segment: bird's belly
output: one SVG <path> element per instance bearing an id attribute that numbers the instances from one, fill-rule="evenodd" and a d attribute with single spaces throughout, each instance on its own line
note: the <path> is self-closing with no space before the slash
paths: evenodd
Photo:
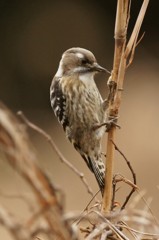
<path id="1" fill-rule="evenodd" d="M 96 124 L 102 124 L 105 120 L 105 111 L 103 111 L 101 102 L 100 101 L 96 102 L 95 103 L 93 98 L 93 100 L 89 99 L 83 99 L 83 101 L 80 101 L 81 99 L 79 101 L 77 100 L 72 101 L 72 104 L 67 104 L 71 107 L 68 108 L 68 113 L 70 121 L 70 125 L 80 125 L 84 128 L 91 128 Z"/>
<path id="2" fill-rule="evenodd" d="M 101 127 L 95 130 L 94 127 L 98 125 L 103 124 L 106 120 L 106 114 L 102 106 L 102 99 L 98 92 L 97 87 L 92 87 L 91 89 L 87 88 L 83 85 L 77 86 L 73 85 L 72 91 L 67 91 L 66 110 L 66 114 L 69 120 L 69 125 L 66 130 L 66 134 L 70 141 L 77 145 L 81 148 L 83 152 L 88 153 L 86 152 L 94 151 L 95 148 L 100 150 L 101 140 L 103 135 L 105 131 L 105 127 Z"/>
<path id="3" fill-rule="evenodd" d="M 73 126 L 69 132 L 69 138 L 71 142 L 78 146 L 78 148 L 82 150 L 85 154 L 91 155 L 91 151 L 92 153 L 96 153 L 97 155 L 100 153 L 102 136 L 103 136 L 105 132 L 105 128 L 104 127 L 98 128 L 100 129 L 94 130 L 89 128 L 79 127 L 79 126 L 77 127 Z"/>
<path id="4" fill-rule="evenodd" d="M 105 122 L 105 114 L 101 108 L 102 107 L 98 106 L 89 104 L 80 105 L 82 104 L 78 103 L 76 105 L 72 106 L 72 113 L 69 115 L 71 116 L 69 124 L 69 129 L 67 133 L 67 135 L 70 141 L 72 141 L 81 148 L 83 152 L 88 153 L 95 151 L 96 148 L 97 152 L 101 151 L 100 150 L 101 140 L 105 132 L 105 126 L 95 129 L 94 127 L 101 124 Z"/>

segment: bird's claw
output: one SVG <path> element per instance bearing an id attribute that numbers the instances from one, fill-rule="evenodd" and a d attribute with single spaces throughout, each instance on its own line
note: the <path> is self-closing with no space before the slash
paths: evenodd
<path id="1" fill-rule="evenodd" d="M 106 132 L 109 132 L 111 128 L 115 126 L 116 127 L 121 128 L 117 123 L 118 117 L 110 116 L 108 119 L 108 121 L 104 123 L 100 124 L 95 124 L 92 128 L 93 131 L 95 131 L 100 128 L 104 126 L 106 126 Z"/>
<path id="2" fill-rule="evenodd" d="M 106 132 L 109 132 L 112 127 L 118 127 L 120 129 L 121 128 L 117 123 L 118 117 L 111 116 L 110 115 L 106 124 L 105 123 L 106 127 Z"/>

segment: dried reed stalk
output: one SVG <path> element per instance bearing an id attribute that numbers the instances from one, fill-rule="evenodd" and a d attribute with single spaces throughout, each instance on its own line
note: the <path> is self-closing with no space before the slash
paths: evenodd
<path id="1" fill-rule="evenodd" d="M 10 214 L 4 209 L 0 207 L 0 221 L 13 235 L 14 239 L 21 240 L 25 239 L 30 240 L 32 239 L 36 232 L 42 231 L 41 227 L 37 226 L 38 229 L 35 228 L 33 233 L 32 227 L 37 219 L 43 219 L 48 230 L 48 236 L 52 236 L 48 239 L 68 240 L 72 240 L 71 229 L 63 219 L 63 208 L 58 196 L 56 189 L 45 174 L 40 168 L 36 162 L 36 160 L 33 149 L 24 127 L 12 113 L 2 104 L 0 104 L 0 147 L 4 152 L 7 158 L 8 162 L 20 175 L 27 182 L 31 188 L 36 200 L 39 214 L 33 213 L 32 218 L 28 220 L 26 224 L 22 225 L 21 222 L 16 222 L 12 217 L 10 220 Z"/>
<path id="2" fill-rule="evenodd" d="M 137 20 L 134 29 L 130 38 L 129 42 L 127 44 L 127 30 L 130 16 L 131 0 L 118 0 L 117 7 L 116 17 L 115 32 L 115 43 L 114 60 L 112 73 L 110 78 L 108 81 L 114 84 L 115 88 L 115 92 L 109 104 L 108 113 L 109 111 L 109 116 L 116 117 L 118 116 L 119 108 L 120 108 L 123 85 L 127 64 L 130 65 L 133 59 L 137 41 L 139 32 L 141 27 L 148 4 L 150 0 L 144 0 Z M 115 138 L 116 128 L 115 126 L 108 132 L 107 143 L 106 166 L 105 187 L 103 199 L 102 210 L 105 213 L 109 213 L 112 207 L 112 185 L 113 175 L 114 157 L 114 153 L 115 149 L 113 143 Z"/>

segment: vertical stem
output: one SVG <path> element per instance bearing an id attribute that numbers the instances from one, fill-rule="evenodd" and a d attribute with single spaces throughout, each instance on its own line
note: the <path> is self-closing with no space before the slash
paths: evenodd
<path id="1" fill-rule="evenodd" d="M 103 203 L 102 210 L 104 213 L 108 213 L 110 211 L 112 202 L 112 181 L 113 177 L 114 161 L 114 146 L 111 140 L 113 139 L 114 140 L 115 133 L 115 129 L 114 127 L 109 131 L 107 141 L 107 149 L 106 166 L 106 176 L 105 189 L 103 198 L 104 202 Z"/>
<path id="2" fill-rule="evenodd" d="M 110 116 L 114 116 L 115 118 L 118 114 L 119 109 L 115 107 L 116 105 L 114 101 L 117 94 L 120 80 L 119 77 L 119 71 L 122 57 L 125 49 L 126 37 L 128 23 L 130 6 L 131 0 L 118 0 L 117 7 L 116 18 L 114 38 L 115 38 L 115 48 L 114 55 L 113 70 L 111 76 L 111 80 L 115 82 L 117 85 L 117 91 L 116 89 L 114 100 L 110 103 L 108 111 L 109 115 Z M 114 146 L 112 142 L 113 141 L 114 142 L 115 135 L 116 129 L 114 126 L 108 133 L 107 144 L 106 170 L 105 179 L 105 186 L 104 193 L 103 197 L 102 210 L 104 213 L 108 213 L 111 211 L 112 199 L 112 187 L 114 163 Z"/>
<path id="3" fill-rule="evenodd" d="M 115 28 L 115 44 L 114 57 L 113 68 L 111 76 L 109 80 L 116 83 L 116 87 L 115 92 L 112 97 L 111 101 L 109 104 L 108 112 L 109 116 L 117 118 L 121 102 L 121 91 L 123 87 L 123 83 L 126 70 L 126 65 L 128 60 L 128 56 L 131 54 L 132 59 L 134 53 L 139 32 L 149 1 L 150 0 L 144 0 L 138 17 L 133 31 L 129 41 L 127 45 L 126 44 L 127 31 L 129 20 L 130 14 L 131 0 L 118 0 L 117 5 L 116 19 Z M 113 177 L 114 155 L 114 147 L 112 141 L 114 142 L 115 135 L 116 129 L 114 126 L 108 133 L 107 146 L 106 170 L 105 179 L 105 187 L 103 196 L 102 209 L 103 213 L 109 213 L 112 208 L 112 187 Z"/>

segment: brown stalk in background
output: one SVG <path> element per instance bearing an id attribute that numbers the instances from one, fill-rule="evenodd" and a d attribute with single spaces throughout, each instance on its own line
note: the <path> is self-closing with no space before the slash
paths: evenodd
<path id="1" fill-rule="evenodd" d="M 127 66 L 131 63 L 133 59 L 139 33 L 144 17 L 149 1 L 150 0 L 144 0 L 139 14 L 134 28 L 128 43 L 127 42 L 127 30 L 129 21 L 131 4 L 131 0 L 118 0 L 117 7 L 116 19 L 115 30 L 115 43 L 114 60 L 112 73 L 108 81 L 108 84 L 113 94 L 109 102 L 109 107 L 108 112 L 110 117 L 117 117 L 119 110 L 121 102 L 121 97 L 123 88 L 123 84 L 126 70 Z M 113 176 L 114 156 L 115 148 L 113 143 L 115 139 L 116 128 L 114 125 L 108 133 L 107 142 L 106 166 L 105 187 L 103 199 L 102 211 L 108 214 L 112 207 L 112 188 Z"/>
<path id="2" fill-rule="evenodd" d="M 71 229 L 68 225 L 66 228 L 67 223 L 63 219 L 63 207 L 58 197 L 56 188 L 54 186 L 49 180 L 45 173 L 41 170 L 36 161 L 33 149 L 27 134 L 24 127 L 12 113 L 2 104 L 0 104 L 0 148 L 5 154 L 7 158 L 8 162 L 28 184 L 32 190 L 34 194 L 38 208 L 38 213 L 33 211 L 33 217 L 24 224 L 21 221 L 17 222 L 7 210 L 0 206 L 0 223 L 5 226 L 16 240 L 30 240 L 39 233 L 45 231 L 50 238 L 48 239 L 55 239 L 65 240 L 72 239 L 71 234 Z M 36 223 L 38 219 L 44 221 L 44 229 Z"/>

